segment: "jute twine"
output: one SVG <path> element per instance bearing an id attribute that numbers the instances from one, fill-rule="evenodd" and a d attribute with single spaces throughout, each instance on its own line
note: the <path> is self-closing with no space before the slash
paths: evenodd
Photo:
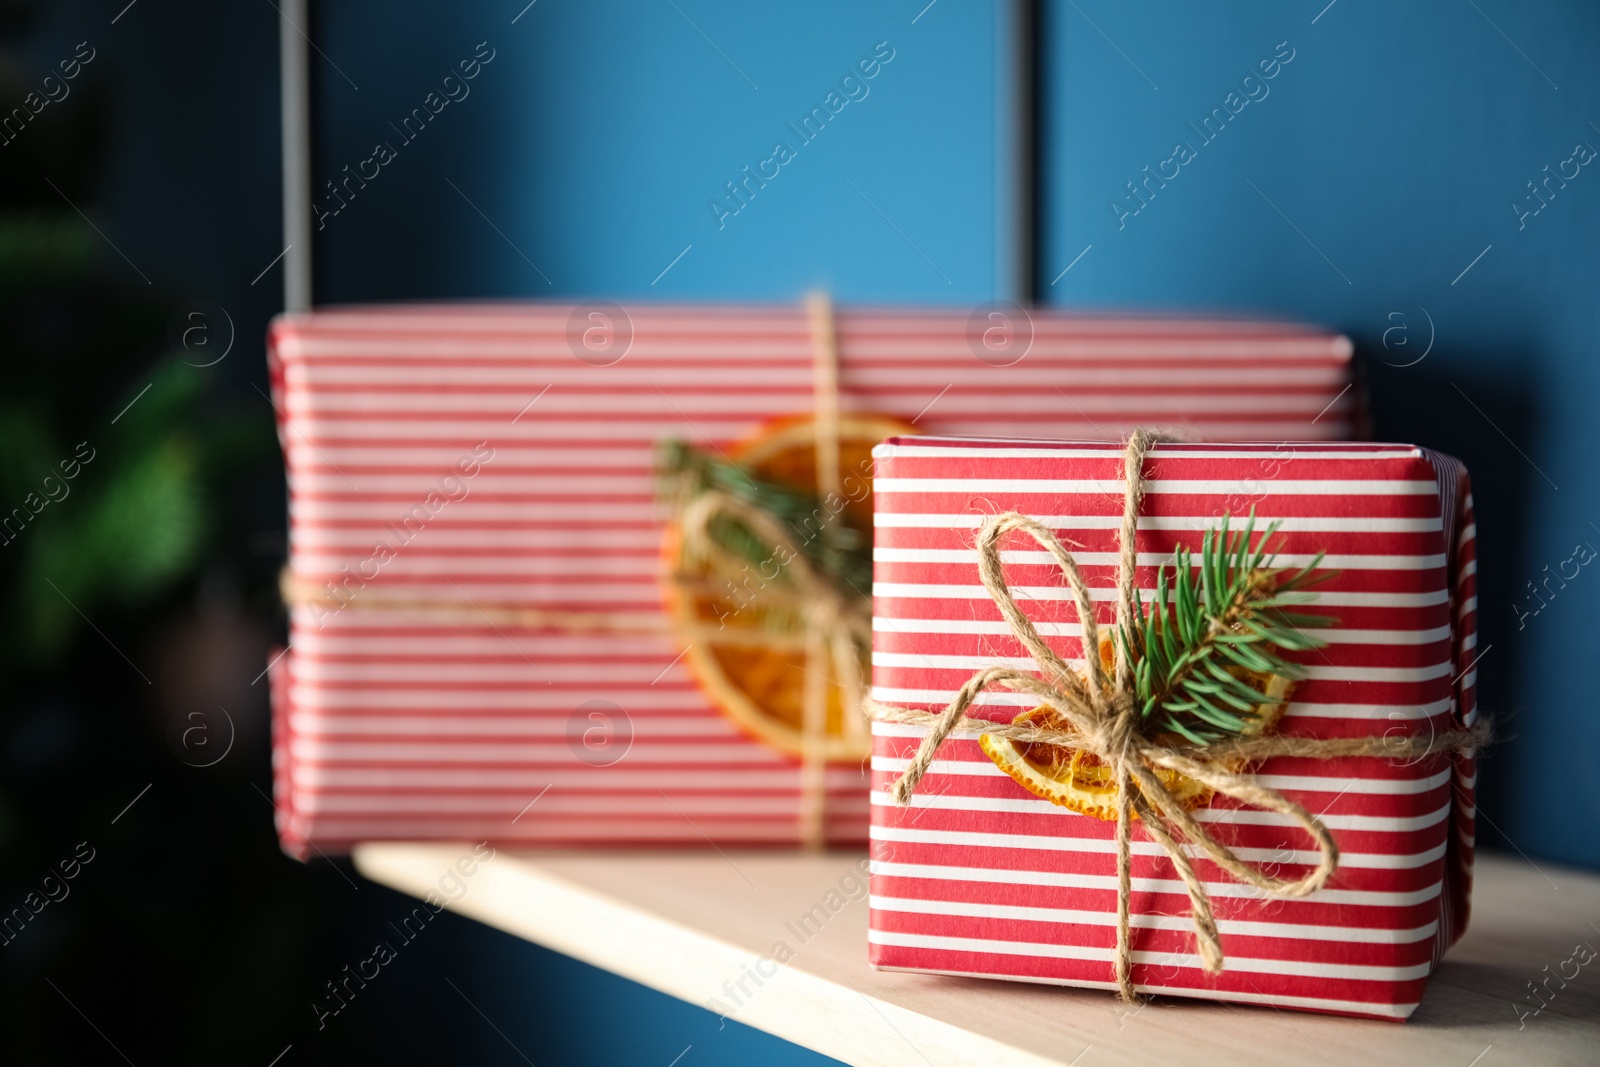
<path id="1" fill-rule="evenodd" d="M 1116 984 L 1124 1001 L 1137 1000 L 1131 976 L 1131 825 L 1134 814 L 1165 852 L 1187 889 L 1195 938 L 1205 972 L 1221 973 L 1225 960 L 1208 891 L 1194 869 L 1190 853 L 1201 853 L 1237 880 L 1273 896 L 1301 899 L 1323 888 L 1338 867 L 1339 849 L 1326 825 L 1300 805 L 1240 768 L 1250 761 L 1279 756 L 1321 759 L 1361 756 L 1400 758 L 1474 752 L 1489 740 L 1489 725 L 1483 718 L 1469 728 L 1429 736 L 1322 739 L 1258 736 L 1200 746 L 1175 738 L 1146 736 L 1134 696 L 1133 668 L 1124 642 L 1116 642 L 1114 678 L 1107 681 L 1100 665 L 1098 628 L 1089 589 L 1073 556 L 1046 526 L 1020 513 L 1009 512 L 987 519 L 976 536 L 980 579 L 1014 635 L 1036 662 L 1042 677 L 1006 666 L 983 667 L 968 679 L 945 710 L 937 714 L 866 701 L 863 708 L 871 719 L 930 728 L 916 754 L 890 791 L 896 804 L 907 805 L 949 735 L 962 726 L 1016 742 L 1048 744 L 1090 753 L 1111 769 L 1116 788 L 1117 929 L 1113 963 Z M 1319 857 L 1312 871 L 1297 879 L 1280 879 L 1249 865 L 1197 821 L 1154 772 L 1157 767 L 1176 772 L 1249 806 L 1285 815 L 1311 835 Z M 1014 530 L 1027 533 L 1054 558 L 1073 593 L 1073 603 L 1082 629 L 1086 676 L 1081 676 L 1048 646 L 1010 592 L 1000 563 L 999 539 Z M 1128 440 L 1124 455 L 1126 489 L 1121 527 L 1116 626 L 1134 619 L 1137 521 L 1142 502 L 1145 459 L 1155 437 L 1139 429 Z M 994 685 L 1024 693 L 1058 713 L 1069 728 L 1050 729 L 1029 724 L 1001 724 L 968 715 L 980 694 Z"/>
<path id="2" fill-rule="evenodd" d="M 518 603 L 385 596 L 377 592 L 341 595 L 333 588 L 320 589 L 285 570 L 280 581 L 284 603 L 335 612 L 346 610 L 416 613 L 527 629 L 548 629 L 566 632 L 671 637 L 712 645 L 764 648 L 801 654 L 806 664 L 801 717 L 800 836 L 805 847 L 818 850 L 826 844 L 828 708 L 832 686 L 843 690 L 843 735 L 866 743 L 867 721 L 856 712 L 865 696 L 860 654 L 871 642 L 871 606 L 869 598 L 842 593 L 812 565 L 784 522 L 743 499 L 719 490 L 697 493 L 675 514 L 684 554 L 707 564 L 712 572 L 737 580 L 748 568 L 748 560 L 728 551 L 709 532 L 716 519 L 732 519 L 746 526 L 776 555 L 788 556 L 782 567 L 786 582 L 765 581 L 746 608 L 761 615 L 786 615 L 801 620 L 800 632 L 786 633 L 758 627 L 731 627 L 669 619 L 661 613 L 552 610 Z M 837 338 L 831 301 L 821 294 L 808 296 L 806 306 L 813 351 L 814 429 L 818 498 L 841 499 Z M 685 592 L 715 597 L 719 590 L 702 576 L 672 572 L 663 577 Z M 817 536 L 831 542 L 837 515 L 825 518 Z"/>
<path id="3" fill-rule="evenodd" d="M 806 847 L 819 850 L 826 842 L 826 785 L 829 700 L 835 686 L 842 691 L 844 737 L 866 742 L 866 721 L 857 711 L 865 697 L 860 655 L 871 643 L 871 603 L 868 597 L 841 590 L 812 564 L 786 524 L 745 499 L 723 491 L 709 490 L 695 494 L 676 517 L 684 553 L 734 581 L 748 571 L 748 559 L 727 549 L 710 531 L 716 519 L 729 519 L 744 525 L 771 551 L 774 562 L 781 555 L 784 584 L 768 580 L 755 592 L 753 610 L 759 614 L 788 616 L 800 620 L 802 633 L 796 637 L 753 628 L 702 629 L 701 637 L 710 644 L 750 643 L 775 648 L 798 646 L 804 657 L 800 726 L 801 840 Z M 813 353 L 814 445 L 818 500 L 842 500 L 837 338 L 831 301 L 821 294 L 806 299 Z M 836 537 L 836 514 L 825 517 L 815 535 L 827 544 Z M 673 573 L 667 579 L 692 590 L 696 579 Z"/>

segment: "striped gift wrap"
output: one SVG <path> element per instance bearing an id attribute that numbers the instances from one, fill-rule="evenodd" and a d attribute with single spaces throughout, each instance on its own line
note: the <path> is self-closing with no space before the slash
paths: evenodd
<path id="1" fill-rule="evenodd" d="M 803 308 L 488 306 L 337 308 L 277 319 L 268 338 L 272 379 L 288 473 L 291 577 L 304 588 L 342 590 L 349 608 L 293 607 L 288 651 L 273 664 L 276 799 L 281 837 L 290 853 L 338 852 L 363 839 L 484 839 L 508 843 L 794 844 L 800 838 L 801 778 L 797 762 L 744 735 L 699 692 L 672 637 L 515 627 L 472 606 L 518 604 L 549 610 L 660 616 L 661 512 L 655 500 L 654 448 L 669 435 L 726 448 L 771 419 L 812 409 L 813 344 Z M 1346 438 L 1359 414 L 1345 338 L 1285 324 L 1171 319 L 1134 320 L 1033 313 L 999 358 L 974 340 L 993 324 L 960 311 L 842 310 L 837 315 L 842 408 L 889 414 L 940 434 L 1110 437 L 1142 423 L 1171 427 L 1203 439 Z M 866 769 L 850 764 L 827 772 L 828 838 L 861 843 L 870 820 Z M 365 609 L 378 597 L 456 606 L 451 613 Z"/>
<path id="2" fill-rule="evenodd" d="M 1308 612 L 1335 617 L 1322 649 L 1297 655 L 1306 670 L 1277 729 L 1287 736 L 1427 735 L 1475 721 L 1475 535 L 1466 473 L 1454 459 L 1404 445 L 1297 443 L 1288 446 L 1164 444 L 1150 452 L 1138 538 L 1138 583 L 1148 598 L 1179 543 L 1194 549 L 1225 512 L 1280 521 L 1279 565 L 1305 564 L 1320 551 L 1333 572 Z M 1321 817 L 1339 843 L 1341 864 L 1326 888 L 1304 899 L 1267 898 L 1201 857 L 1194 864 L 1216 908 L 1227 964 L 1221 975 L 1206 975 L 1194 947 L 1186 889 L 1160 847 L 1136 823 L 1133 830 L 1132 977 L 1140 990 L 1400 1020 L 1414 1011 L 1433 966 L 1466 927 L 1472 866 L 1475 768 L 1464 756 L 1432 755 L 1404 760 L 1273 758 L 1257 766 L 1258 778 Z M 971 730 L 953 735 L 907 807 L 896 807 L 887 792 L 927 732 L 923 727 L 878 722 L 874 727 L 870 959 L 880 968 L 1111 988 L 1117 905 L 1113 824 L 1057 807 L 1022 788 L 986 757 Z M 1124 489 L 1121 445 L 897 437 L 877 449 L 873 696 L 885 703 L 938 712 L 976 669 L 995 662 L 1034 669 L 978 579 L 974 538 L 985 516 L 1015 509 L 1051 526 L 1083 567 L 1102 624 L 1114 620 L 1117 543 Z M 1218 796 L 1196 814 L 1219 841 L 1279 877 L 1301 877 L 1318 861 L 1311 838 L 1286 818 Z M 1058 654 L 1082 665 L 1081 630 L 1060 570 L 1030 539 L 1015 534 L 1000 543 L 1012 592 Z M 1023 694 L 985 692 L 976 713 L 1003 722 L 1036 703 Z"/>

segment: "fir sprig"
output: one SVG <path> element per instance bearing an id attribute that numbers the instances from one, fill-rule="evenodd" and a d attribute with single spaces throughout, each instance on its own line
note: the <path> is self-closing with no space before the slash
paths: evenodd
<path id="1" fill-rule="evenodd" d="M 870 596 L 872 580 L 872 551 L 868 538 L 837 515 L 827 515 L 818 496 L 756 477 L 738 464 L 679 440 L 669 440 L 662 445 L 660 467 L 670 492 L 682 500 L 708 490 L 717 490 L 748 502 L 780 522 L 788 530 L 795 545 L 818 572 L 827 577 L 847 599 Z M 751 566 L 764 568 L 774 555 L 774 546 L 765 543 L 753 530 L 739 520 L 720 516 L 712 522 L 709 534 L 720 546 L 745 559 Z M 829 527 L 827 536 L 821 536 L 824 523 Z"/>
<path id="2" fill-rule="evenodd" d="M 1135 591 L 1134 622 L 1114 632 L 1132 662 L 1137 705 L 1148 729 L 1169 731 L 1199 745 L 1246 733 L 1259 722 L 1264 695 L 1250 679 L 1270 674 L 1292 679 L 1303 676 L 1303 668 L 1279 655 L 1279 651 L 1304 651 L 1327 644 L 1304 630 L 1333 625 L 1336 620 L 1293 611 L 1317 596 L 1308 589 L 1332 575 L 1315 573 L 1324 559 L 1321 552 L 1300 570 L 1274 568 L 1267 547 L 1281 525 L 1274 521 L 1252 547 L 1255 518 L 1253 509 L 1244 530 L 1230 533 L 1226 515 L 1219 530 L 1206 532 L 1197 562 L 1183 546 L 1176 551 L 1169 583 L 1167 566 L 1158 569 L 1155 601 L 1147 612 Z"/>

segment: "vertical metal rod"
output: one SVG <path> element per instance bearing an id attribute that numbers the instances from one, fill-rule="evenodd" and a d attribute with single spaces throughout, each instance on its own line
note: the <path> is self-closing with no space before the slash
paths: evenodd
<path id="1" fill-rule="evenodd" d="M 1039 297 L 1036 236 L 1037 214 L 1036 99 L 1038 90 L 1036 61 L 1038 18 L 1036 0 L 1009 0 L 1001 6 L 997 62 L 997 138 L 1001 144 L 997 157 L 1002 168 L 997 204 L 997 296 L 1028 304 Z"/>
<path id="2" fill-rule="evenodd" d="M 310 69 L 308 63 L 308 41 L 303 31 L 309 32 L 308 0 L 280 0 L 280 74 L 283 207 L 283 238 L 288 248 L 284 258 L 284 310 L 292 312 L 308 311 L 312 304 Z"/>

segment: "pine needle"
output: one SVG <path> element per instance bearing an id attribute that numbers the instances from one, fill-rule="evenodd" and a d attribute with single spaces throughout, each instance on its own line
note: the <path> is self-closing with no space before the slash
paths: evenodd
<path id="1" fill-rule="evenodd" d="M 685 501 L 702 492 L 714 489 L 744 500 L 778 520 L 789 530 L 791 539 L 818 572 L 828 578 L 847 601 L 870 596 L 872 581 L 872 547 L 866 535 L 843 521 L 842 514 L 827 514 L 818 496 L 758 478 L 736 463 L 676 439 L 663 443 L 659 466 L 669 498 Z M 737 520 L 719 517 L 711 525 L 710 536 L 723 548 L 746 560 L 751 567 L 766 569 L 774 560 L 774 546 L 766 544 L 752 529 Z M 829 525 L 828 537 L 819 536 L 823 523 Z"/>
<path id="2" fill-rule="evenodd" d="M 1303 568 L 1274 568 L 1268 545 L 1280 527 L 1275 521 L 1254 544 L 1255 518 L 1253 509 L 1243 530 L 1232 532 L 1226 515 L 1219 530 L 1205 533 L 1198 558 L 1180 546 L 1171 565 L 1159 568 L 1154 602 L 1147 607 L 1136 597 L 1133 620 L 1114 634 L 1132 663 L 1136 702 L 1147 729 L 1172 732 L 1199 746 L 1248 732 L 1258 724 L 1264 697 L 1251 678 L 1270 674 L 1291 679 L 1302 677 L 1305 669 L 1278 654 L 1320 648 L 1327 643 L 1305 631 L 1336 624 L 1334 619 L 1285 610 L 1316 598 L 1310 588 L 1333 575 L 1319 572 L 1321 553 Z"/>

